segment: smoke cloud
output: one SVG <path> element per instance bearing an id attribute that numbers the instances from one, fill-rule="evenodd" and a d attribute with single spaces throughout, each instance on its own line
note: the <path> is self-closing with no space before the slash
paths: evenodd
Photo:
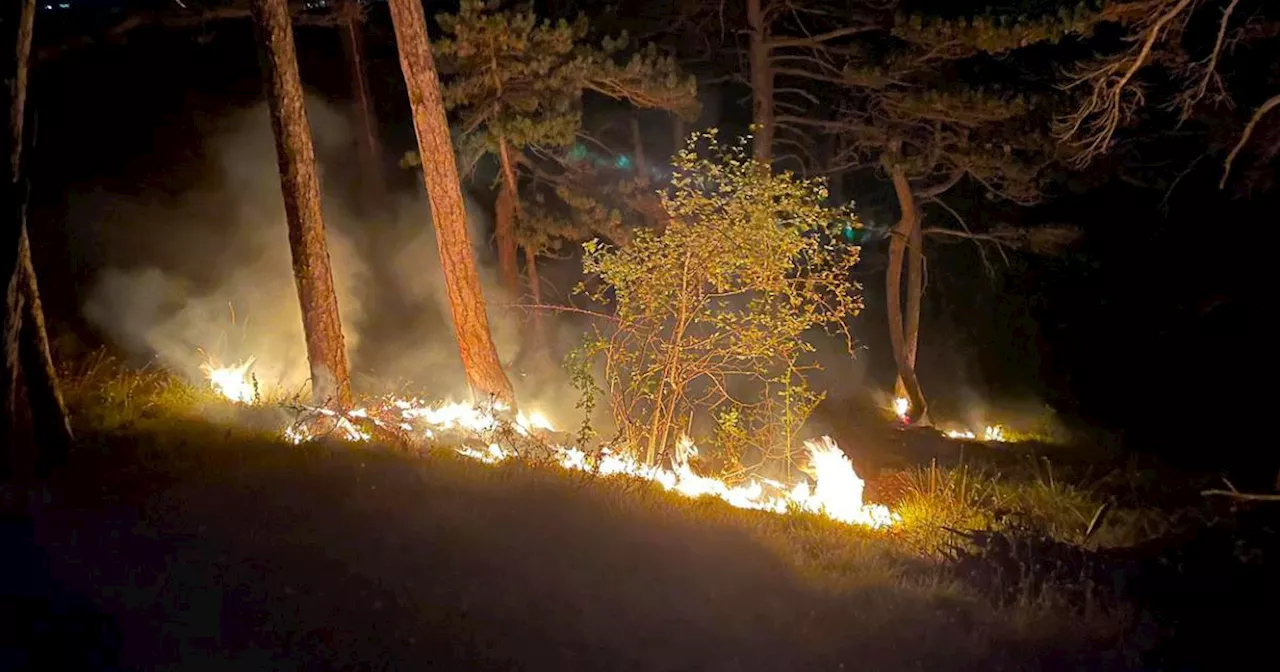
<path id="1" fill-rule="evenodd" d="M 204 140 L 196 179 L 170 196 L 112 194 L 98 234 L 104 260 L 82 309 L 86 318 L 119 348 L 140 358 L 149 358 L 195 381 L 204 380 L 199 367 L 209 355 L 226 364 L 255 356 L 254 372 L 263 388 L 306 392 L 308 368 L 270 122 L 264 105 L 222 118 Z M 412 382 L 415 390 L 442 397 L 467 394 L 452 328 L 426 196 L 419 181 L 414 193 L 391 196 L 380 217 L 362 216 L 343 190 L 352 144 L 345 117 L 328 104 L 309 99 L 308 112 L 320 165 L 327 238 L 346 340 L 357 382 L 367 392 Z M 519 316 L 501 307 L 513 299 L 502 294 L 490 263 L 480 265 L 494 334 L 502 359 L 509 363 L 519 356 Z M 470 234 L 482 260 L 487 257 L 488 217 L 475 203 L 468 201 Z"/>

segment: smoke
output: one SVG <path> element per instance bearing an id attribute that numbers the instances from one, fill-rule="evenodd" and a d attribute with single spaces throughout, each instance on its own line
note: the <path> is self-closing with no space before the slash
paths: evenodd
<path id="1" fill-rule="evenodd" d="M 195 381 L 204 380 L 199 368 L 208 354 L 225 365 L 255 356 L 254 372 L 262 388 L 305 392 L 309 375 L 271 128 L 264 105 L 224 117 L 203 140 L 194 165 L 181 168 L 197 174 L 172 196 L 111 194 L 99 238 L 102 265 L 83 306 L 84 317 L 117 347 L 140 358 L 148 358 Z M 442 397 L 466 394 L 425 193 L 419 180 L 414 193 L 391 196 L 378 216 L 362 215 L 344 190 L 352 144 L 345 117 L 327 104 L 308 99 L 308 113 L 320 165 L 326 233 L 346 341 L 357 383 L 368 392 L 412 382 L 415 391 Z M 490 265 L 482 264 L 481 273 L 495 339 L 504 363 L 519 357 L 520 317 L 502 306 L 514 300 L 502 294 Z M 479 255 L 486 256 L 487 222 L 483 209 L 468 200 L 470 234 Z"/>

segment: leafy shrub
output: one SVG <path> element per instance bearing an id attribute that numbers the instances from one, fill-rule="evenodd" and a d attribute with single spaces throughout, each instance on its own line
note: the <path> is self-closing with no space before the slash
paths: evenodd
<path id="1" fill-rule="evenodd" d="M 575 356 L 580 370 L 590 372 L 592 363 L 602 363 L 602 375 L 574 376 L 590 405 L 601 390 L 626 445 L 652 462 L 673 447 L 680 433 L 697 423 L 714 428 L 712 435 L 731 467 L 749 453 L 760 459 L 790 455 L 796 432 L 822 395 L 808 387 L 806 373 L 817 367 L 809 332 L 820 328 L 843 334 L 852 346 L 844 321 L 861 309 L 856 286 L 848 278 L 859 252 L 828 233 L 858 222 L 850 209 L 828 207 L 825 184 L 786 173 L 777 174 L 750 158 L 745 138 L 729 148 L 719 144 L 714 131 L 692 137 L 688 146 L 676 155 L 670 190 L 661 195 L 665 226 L 637 232 L 630 244 L 616 249 L 594 240 L 585 244 L 584 272 L 601 280 L 594 290 L 578 290 L 614 307 L 614 313 L 596 327 Z"/>

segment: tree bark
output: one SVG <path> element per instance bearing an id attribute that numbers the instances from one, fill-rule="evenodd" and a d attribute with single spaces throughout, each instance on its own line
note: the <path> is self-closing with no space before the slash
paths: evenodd
<path id="1" fill-rule="evenodd" d="M 549 343 L 546 337 L 546 322 L 541 308 L 542 302 L 540 279 L 537 264 L 537 256 L 533 248 L 525 245 L 523 249 L 531 303 L 535 306 L 530 312 L 529 322 L 531 331 L 529 345 L 537 358 L 549 355 Z"/>
<path id="2" fill-rule="evenodd" d="M 373 210 L 381 207 L 386 196 L 386 184 L 383 169 L 381 146 L 378 137 L 376 118 L 372 105 L 365 65 L 363 33 L 363 20 L 358 0 L 344 0 L 339 9 L 341 20 L 340 29 L 344 49 L 350 67 L 353 125 L 356 131 L 356 142 L 361 171 L 359 185 L 362 204 L 367 210 Z"/>
<path id="3" fill-rule="evenodd" d="M 36 470 L 44 471 L 64 463 L 69 456 L 73 438 L 68 416 L 50 346 L 32 258 L 24 214 L 23 230 L 19 253 L 19 270 L 21 274 L 22 320 L 20 335 L 20 361 L 22 376 L 26 384 L 28 405 L 30 410 L 35 439 L 41 448 Z"/>
<path id="4" fill-rule="evenodd" d="M 511 384 L 503 370 L 490 332 L 484 299 L 466 225 L 461 186 L 438 79 L 428 40 L 422 4 L 419 0 L 389 0 L 401 66 L 409 95 L 422 164 L 424 184 L 428 192 L 433 222 L 453 320 L 461 357 L 471 390 L 477 398 L 490 397 L 514 405 L 514 396 Z"/>
<path id="5" fill-rule="evenodd" d="M 915 205 L 913 192 L 903 169 L 896 165 L 891 170 L 892 178 L 901 211 L 900 218 L 891 235 L 886 283 L 886 299 L 891 346 L 898 371 L 900 384 L 911 404 L 907 418 L 912 424 L 926 418 L 927 404 L 917 379 L 914 366 L 915 339 L 909 344 L 906 332 L 913 327 L 904 319 L 901 292 L 903 264 L 908 247 L 912 242 L 920 239 L 918 212 Z M 922 288 L 919 273 L 913 286 L 910 277 L 908 283 L 908 292 L 919 294 Z M 918 331 L 919 295 L 914 299 L 915 327 Z M 913 310 L 910 295 L 908 301 L 908 311 Z M 920 248 L 918 244 L 911 246 L 918 252 Z M 922 257 L 919 263 L 922 271 Z"/>
<path id="6" fill-rule="evenodd" d="M 762 6 L 762 0 L 747 0 L 747 13 L 750 32 L 749 59 L 750 77 L 753 101 L 753 127 L 754 157 L 760 162 L 771 163 L 775 125 L 774 114 L 774 78 L 768 42 L 767 27 Z"/>
<path id="7" fill-rule="evenodd" d="M 267 82 L 267 95 L 273 128 L 294 273 L 301 308 L 315 404 L 347 408 L 351 403 L 349 370 L 321 211 L 319 183 L 313 146 L 297 65 L 290 18 L 285 0 L 253 0 L 252 11 L 261 44 Z"/>
<path id="8" fill-rule="evenodd" d="M 34 0 L 25 0 L 20 6 L 16 22 L 13 75 L 11 80 L 9 115 L 10 160 L 7 165 L 9 173 L 2 181 L 3 242 L 0 251 L 0 276 L 6 280 L 3 321 L 3 356 L 0 360 L 0 469 L 0 476 L 10 467 L 10 456 L 4 453 L 13 449 L 18 413 L 19 379 L 26 383 L 26 396 L 31 415 L 33 444 L 39 449 L 35 467 L 42 473 L 66 460 L 73 438 L 50 351 L 26 225 L 26 214 L 29 191 L 22 167 L 27 89 L 36 4 Z"/>
<path id="9" fill-rule="evenodd" d="M 633 110 L 630 119 L 630 125 L 634 149 L 634 163 L 638 180 L 641 185 L 648 185 L 649 181 L 649 173 L 638 110 Z"/>
<path id="10" fill-rule="evenodd" d="M 518 213 L 518 183 L 508 144 L 503 139 L 499 139 L 499 152 L 500 168 L 502 173 L 495 211 L 495 240 L 499 257 L 499 269 L 503 287 L 511 298 L 519 296 L 518 246 L 515 221 Z"/>
<path id="11" fill-rule="evenodd" d="M 907 275 L 907 289 L 905 317 L 905 343 L 907 359 L 912 370 L 915 370 L 917 356 L 923 287 L 924 260 L 922 245 L 922 225 L 919 211 L 913 216 L 914 224 L 911 230 L 906 253 Z"/>

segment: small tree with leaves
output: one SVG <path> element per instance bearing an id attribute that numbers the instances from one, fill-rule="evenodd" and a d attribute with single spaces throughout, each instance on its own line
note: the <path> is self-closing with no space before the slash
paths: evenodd
<path id="1" fill-rule="evenodd" d="M 445 104 L 460 116 L 464 135 L 463 154 L 471 164 L 482 155 L 493 154 L 499 162 L 499 187 L 495 211 L 496 241 L 503 284 L 512 294 L 518 290 L 518 225 L 521 209 L 520 192 L 521 174 L 532 169 L 541 156 L 555 155 L 573 146 L 582 127 L 582 97 L 588 90 L 638 106 L 686 112 L 697 108 L 695 83 L 675 63 L 652 48 L 633 52 L 625 64 L 617 58 L 629 47 L 626 35 L 590 46 L 586 19 L 553 22 L 539 20 L 531 9 L 500 10 L 499 3 L 464 0 L 458 14 L 437 17 L 447 36 L 434 44 L 446 75 Z"/>
<path id="2" fill-rule="evenodd" d="M 824 183 L 787 173 L 774 174 L 751 157 L 749 137 L 727 148 L 711 132 L 691 137 L 689 145 L 674 158 L 672 185 L 661 199 L 669 220 L 663 230 L 641 229 L 626 247 L 612 248 L 593 240 L 585 244 L 584 271 L 601 281 L 588 295 L 615 307 L 575 355 L 578 362 L 602 364 L 602 376 L 577 376 L 589 399 L 602 390 L 625 444 L 651 463 L 667 452 L 683 430 L 699 423 L 712 423 L 722 444 L 745 448 L 746 437 L 756 437 L 761 458 L 788 451 L 795 432 L 821 395 L 807 387 L 806 372 L 816 367 L 813 345 L 805 338 L 812 330 L 826 328 L 842 334 L 851 347 L 845 321 L 861 308 L 855 287 L 847 279 L 859 251 L 827 233 L 858 222 L 850 209 L 828 207 Z"/>

